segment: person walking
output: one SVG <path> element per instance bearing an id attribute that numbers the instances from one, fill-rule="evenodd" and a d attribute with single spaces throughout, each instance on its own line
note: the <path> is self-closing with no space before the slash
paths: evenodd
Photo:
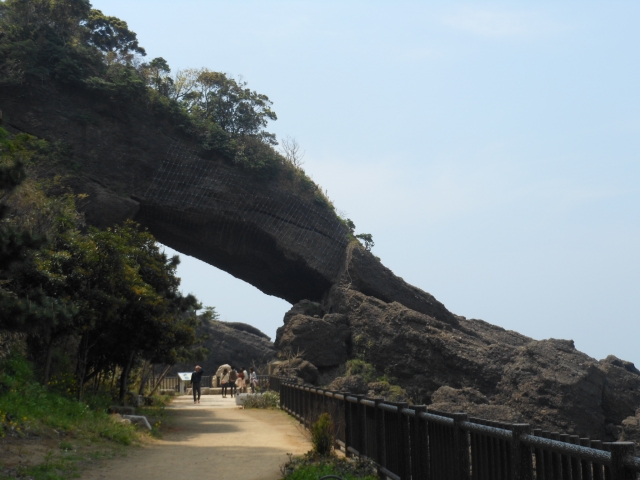
<path id="1" fill-rule="evenodd" d="M 222 374 L 221 378 L 222 394 L 222 398 L 226 398 L 227 389 L 229 386 L 229 374 L 226 368 L 224 368 Z"/>
<path id="2" fill-rule="evenodd" d="M 201 382 L 203 371 L 201 367 L 197 365 L 194 372 L 192 372 L 191 379 L 192 391 L 194 400 L 194 404 L 200 404 L 201 388 Z"/>
<path id="3" fill-rule="evenodd" d="M 249 380 L 252 393 L 255 393 L 256 387 L 258 383 L 258 380 L 256 372 L 255 373 L 254 368 L 250 368 L 250 375 Z"/>
<path id="4" fill-rule="evenodd" d="M 245 380 L 244 367 L 241 367 L 238 373 L 238 377 L 236 382 L 236 386 L 241 394 L 244 392 L 245 384 Z"/>
<path id="5" fill-rule="evenodd" d="M 236 381 L 238 377 L 237 372 L 234 366 L 231 366 L 231 369 L 229 373 L 228 381 L 232 399 L 237 391 L 235 391 L 236 387 Z"/>
<path id="6" fill-rule="evenodd" d="M 246 394 L 247 390 L 248 385 L 249 387 L 250 381 L 250 377 L 245 367 L 242 367 L 242 368 L 244 375 L 244 391 Z"/>

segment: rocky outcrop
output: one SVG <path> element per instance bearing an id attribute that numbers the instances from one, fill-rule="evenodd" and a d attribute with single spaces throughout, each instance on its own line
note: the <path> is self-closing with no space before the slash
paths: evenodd
<path id="1" fill-rule="evenodd" d="M 300 324 L 317 325 L 340 314 L 341 325 L 346 326 L 350 338 L 345 343 L 348 358 L 363 358 L 374 366 L 378 375 L 385 376 L 406 390 L 407 396 L 417 403 L 426 403 L 437 410 L 450 411 L 464 411 L 474 416 L 509 422 L 526 422 L 549 430 L 588 435 L 610 440 L 620 435 L 624 420 L 628 438 L 635 434 L 637 420 L 636 409 L 640 407 L 640 375 L 632 364 L 613 357 L 598 361 L 576 350 L 572 341 L 551 339 L 539 341 L 489 324 L 483 321 L 456 317 L 453 323 L 444 315 L 444 321 L 408 308 L 398 302 L 387 302 L 341 286 L 334 286 L 321 304 L 323 311 L 335 312 L 318 318 L 295 315 L 278 332 L 278 337 L 313 355 L 316 344 L 314 336 L 300 329 Z M 366 388 L 352 378 L 339 377 L 329 387 L 343 389 L 352 384 L 361 392 Z"/>
<path id="2" fill-rule="evenodd" d="M 553 340 L 536 341 L 478 320 L 468 320 L 450 313 L 436 298 L 399 278 L 349 236 L 349 231 L 336 215 L 294 176 L 281 173 L 268 179 L 259 178 L 225 158 L 210 154 L 204 159 L 190 137 L 150 105 L 139 103 L 122 104 L 105 97 L 91 97 L 87 92 L 36 85 L 0 88 L 0 107 L 4 123 L 12 132 L 26 132 L 58 143 L 73 153 L 70 166 L 59 165 L 70 177 L 69 182 L 76 192 L 88 194 L 84 208 L 88 224 L 105 227 L 132 217 L 148 228 L 160 241 L 181 252 L 196 257 L 254 285 L 262 291 L 295 303 L 276 339 L 280 353 L 302 352 L 302 358 L 290 358 L 280 368 L 312 383 L 337 378 L 341 363 L 350 358 L 365 358 L 379 373 L 399 384 L 413 401 L 431 403 L 443 409 L 459 409 L 501 420 L 521 420 L 549 429 L 593 435 L 604 439 L 635 435 L 640 401 L 640 375 L 633 365 L 611 356 L 600 362 L 576 350 L 571 341 Z M 203 366 L 211 372 L 221 363 L 263 361 L 275 353 L 268 340 L 247 328 L 238 330 L 222 324 L 207 343 L 213 354 Z M 366 387 L 374 394 L 392 393 L 388 382 L 369 382 Z"/>
<path id="3" fill-rule="evenodd" d="M 288 319 L 286 324 L 278 329 L 275 344 L 276 348 L 281 351 L 288 351 L 299 354 L 319 368 L 335 367 L 345 363 L 348 359 L 350 336 L 346 315 L 340 314 L 328 314 L 321 318 L 307 316 L 298 314 Z"/>
<path id="4" fill-rule="evenodd" d="M 232 323 L 213 321 L 199 333 L 205 338 L 204 345 L 209 351 L 207 358 L 199 363 L 207 376 L 213 375 L 220 364 L 231 364 L 238 368 L 243 366 L 248 368 L 254 365 L 261 366 L 269 362 L 275 358 L 276 351 L 268 336 L 254 327 L 236 322 Z M 190 371 L 194 368 L 194 364 L 178 364 L 172 368 L 171 373 Z"/>

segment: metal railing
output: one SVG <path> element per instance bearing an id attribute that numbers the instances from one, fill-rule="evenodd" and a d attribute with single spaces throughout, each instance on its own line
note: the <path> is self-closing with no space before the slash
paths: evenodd
<path id="1" fill-rule="evenodd" d="M 164 390 L 174 390 L 179 391 L 179 381 L 180 381 L 179 377 L 175 376 L 176 377 L 166 377 L 161 380 L 160 384 L 159 389 Z M 214 377 L 208 376 L 203 376 L 201 380 L 201 387 L 212 387 L 212 378 Z"/>
<path id="2" fill-rule="evenodd" d="M 426 407 L 385 401 L 352 394 L 299 385 L 288 379 L 271 376 L 269 383 L 271 389 L 280 392 L 280 407 L 309 427 L 323 412 L 330 413 L 334 423 L 337 443 L 347 454 L 364 457 L 375 462 L 381 473 L 392 479 L 417 480 L 636 480 L 640 467 L 640 458 L 635 458 L 635 444 L 631 442 L 606 443 L 577 436 L 533 429 L 527 424 L 509 424 L 468 417 L 464 412 L 452 414 L 431 410 Z"/>

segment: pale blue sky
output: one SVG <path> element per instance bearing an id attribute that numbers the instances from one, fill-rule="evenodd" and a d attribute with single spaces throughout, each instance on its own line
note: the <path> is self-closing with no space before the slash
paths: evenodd
<path id="1" fill-rule="evenodd" d="M 173 68 L 204 67 L 245 77 L 250 87 L 271 97 L 279 119 L 269 131 L 296 137 L 306 151 L 306 171 L 327 190 L 336 207 L 355 222 L 358 231 L 374 234 L 375 252 L 397 275 L 438 297 L 452 312 L 487 321 L 537 338 L 573 338 L 578 348 L 599 359 L 611 353 L 640 364 L 640 157 L 640 2 L 532 2 L 232 1 L 94 1 L 93 6 L 127 21 L 151 57 L 163 56 Z M 185 290 L 196 293 L 205 304 L 216 305 L 224 320 L 249 322 L 273 337 L 289 305 L 210 267 L 184 256 L 180 272 Z"/>

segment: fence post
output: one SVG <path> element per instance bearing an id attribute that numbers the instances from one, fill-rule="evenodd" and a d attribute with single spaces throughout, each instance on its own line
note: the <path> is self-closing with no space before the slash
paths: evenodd
<path id="1" fill-rule="evenodd" d="M 531 434 L 531 428 L 529 424 L 512 424 L 512 430 L 511 451 L 512 459 L 511 466 L 512 470 L 511 475 L 514 480 L 533 480 L 533 469 L 531 451 L 530 447 L 523 444 L 520 439 L 521 434 Z"/>
<path id="2" fill-rule="evenodd" d="M 611 473 L 614 480 L 636 480 L 636 475 L 633 470 L 625 468 L 623 461 L 628 456 L 633 456 L 635 453 L 635 442 L 616 442 L 609 444 L 611 453 Z"/>
<path id="3" fill-rule="evenodd" d="M 373 400 L 375 404 L 374 410 L 375 414 L 375 424 L 376 446 L 375 459 L 378 464 L 386 468 L 386 461 L 384 453 L 385 451 L 384 441 L 385 437 L 384 426 L 384 419 L 383 417 L 384 413 L 379 406 L 385 400 L 382 398 L 374 398 Z"/>
<path id="4" fill-rule="evenodd" d="M 455 462 L 454 469 L 454 476 L 455 480 L 465 480 L 469 479 L 470 468 L 469 467 L 469 445 L 467 432 L 461 427 L 461 423 L 468 421 L 468 415 L 465 413 L 453 413 L 452 416 L 454 423 L 453 434 L 454 448 L 453 457 Z"/>
<path id="5" fill-rule="evenodd" d="M 429 473 L 426 426 L 423 421 L 419 416 L 420 413 L 428 411 L 426 405 L 415 405 L 411 407 L 415 412 L 415 417 L 411 423 L 412 427 L 410 430 L 411 458 L 411 475 L 412 480 L 421 480 L 429 478 Z"/>
<path id="6" fill-rule="evenodd" d="M 366 441 L 366 417 L 365 406 L 360 402 L 367 397 L 365 395 L 357 394 L 359 395 L 354 395 L 358 400 L 356 404 L 355 413 L 355 418 L 352 418 L 354 427 L 355 435 L 357 445 L 355 447 L 359 452 L 360 456 L 368 456 Z"/>
<path id="7" fill-rule="evenodd" d="M 351 423 L 350 406 L 347 398 L 350 394 L 347 392 L 340 392 L 343 396 L 343 407 L 345 423 L 345 456 L 350 457 L 351 455 L 348 450 L 348 447 L 351 446 Z"/>
<path id="8" fill-rule="evenodd" d="M 399 463 L 398 461 L 399 472 L 393 472 L 398 474 L 402 480 L 410 478 L 410 468 L 411 454 L 409 440 L 408 421 L 408 417 L 403 414 L 402 410 L 408 407 L 410 403 L 402 402 L 392 403 L 397 407 L 398 435 L 397 441 L 399 446 Z"/>

